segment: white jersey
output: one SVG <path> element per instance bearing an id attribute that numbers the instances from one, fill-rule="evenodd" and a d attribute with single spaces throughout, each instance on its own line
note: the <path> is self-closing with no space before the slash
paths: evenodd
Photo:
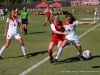
<path id="1" fill-rule="evenodd" d="M 76 32 L 76 26 L 78 23 L 78 21 L 76 21 L 71 24 L 67 24 L 66 22 L 66 20 L 63 24 L 64 27 L 66 32 L 68 32 L 68 36 L 67 34 L 65 38 L 69 40 L 74 40 L 78 38 L 78 36 Z"/>
<path id="2" fill-rule="evenodd" d="M 98 8 L 96 6 L 95 11 L 96 12 L 98 13 Z"/>
<path id="3" fill-rule="evenodd" d="M 9 32 L 13 33 L 11 32 L 16 33 L 18 32 L 18 25 L 20 22 L 19 18 L 12 19 L 14 18 L 10 17 L 8 18 L 7 18 L 6 22 L 10 23 L 9 24 L 8 32 Z"/>
<path id="4" fill-rule="evenodd" d="M 94 15 L 98 15 L 99 11 L 98 13 L 98 8 L 96 6 L 95 10 Z"/>

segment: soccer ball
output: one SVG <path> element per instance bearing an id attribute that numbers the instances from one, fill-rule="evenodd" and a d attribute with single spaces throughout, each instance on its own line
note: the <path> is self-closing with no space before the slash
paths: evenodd
<path id="1" fill-rule="evenodd" d="M 87 59 L 89 59 L 91 56 L 92 55 L 90 51 L 89 50 L 85 50 L 83 53 L 83 57 Z"/>

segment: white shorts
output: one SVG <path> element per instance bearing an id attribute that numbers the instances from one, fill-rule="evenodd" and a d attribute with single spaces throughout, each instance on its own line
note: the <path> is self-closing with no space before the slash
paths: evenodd
<path id="1" fill-rule="evenodd" d="M 4 15 L 4 13 L 0 13 L 0 15 Z"/>
<path id="2" fill-rule="evenodd" d="M 94 14 L 95 16 L 99 14 L 98 12 L 94 12 Z"/>
<path id="3" fill-rule="evenodd" d="M 15 39 L 20 39 L 21 37 L 19 33 L 12 33 L 8 32 L 6 38 L 8 39 L 12 39 L 13 36 Z"/>
<path id="4" fill-rule="evenodd" d="M 76 46 L 80 46 L 81 44 L 78 38 L 73 40 L 69 40 L 69 39 L 66 38 L 66 40 L 68 40 L 68 44 L 69 43 Z"/>

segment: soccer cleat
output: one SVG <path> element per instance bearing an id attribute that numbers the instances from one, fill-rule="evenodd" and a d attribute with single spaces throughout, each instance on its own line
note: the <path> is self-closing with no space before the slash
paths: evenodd
<path id="1" fill-rule="evenodd" d="M 29 58 L 29 56 L 28 55 L 24 55 L 25 58 Z"/>
<path id="2" fill-rule="evenodd" d="M 50 63 L 54 63 L 54 59 L 52 58 L 50 58 Z"/>
<path id="3" fill-rule="evenodd" d="M 53 59 L 54 62 L 57 62 L 59 60 L 57 59 Z"/>
<path id="4" fill-rule="evenodd" d="M 82 56 L 78 56 L 79 60 L 83 61 L 83 60 Z"/>

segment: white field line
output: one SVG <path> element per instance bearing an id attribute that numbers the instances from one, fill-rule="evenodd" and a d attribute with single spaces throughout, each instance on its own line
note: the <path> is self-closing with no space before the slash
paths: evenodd
<path id="1" fill-rule="evenodd" d="M 25 75 L 30 72 L 30 71 L 34 69 L 40 65 L 45 62 L 49 59 L 49 56 L 45 58 L 39 62 L 29 68 L 23 72 L 18 75 Z M 87 34 L 87 33 L 91 31 L 99 26 L 100 26 L 100 22 L 99 24 L 90 29 L 78 37 L 80 38 Z M 52 54 L 55 55 L 57 53 L 55 52 Z"/>

